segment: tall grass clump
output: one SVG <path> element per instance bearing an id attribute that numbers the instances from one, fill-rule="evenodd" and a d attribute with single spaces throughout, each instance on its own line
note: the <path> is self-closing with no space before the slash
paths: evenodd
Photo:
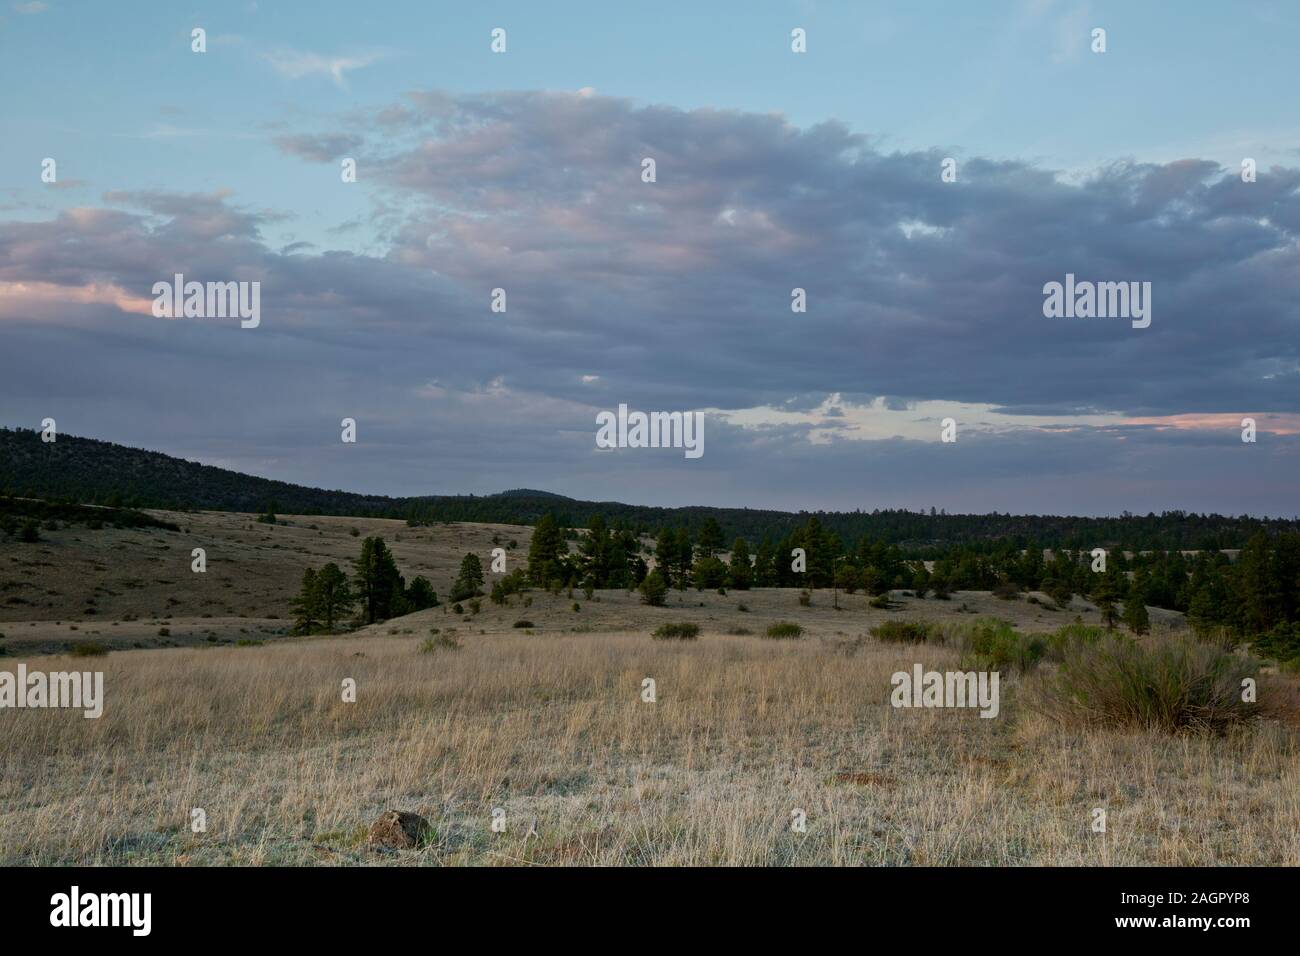
<path id="1" fill-rule="evenodd" d="M 1013 670 L 1023 673 L 1034 669 L 1047 653 L 1048 640 L 1041 635 L 1027 635 L 1019 633 L 1008 623 L 993 619 L 981 619 L 974 622 L 967 630 L 962 641 L 963 649 L 962 666 L 969 669 L 994 671 Z"/>
<path id="2" fill-rule="evenodd" d="M 1063 660 L 1068 650 L 1078 646 L 1093 645 L 1108 633 L 1104 628 L 1083 623 L 1080 619 L 1063 626 L 1045 637 L 1046 645 L 1045 659 L 1058 663 Z"/>
<path id="3" fill-rule="evenodd" d="M 931 622 L 919 621 L 889 620 L 870 628 L 871 635 L 882 641 L 893 643 L 909 643 L 942 642 L 942 634 Z"/>
<path id="4" fill-rule="evenodd" d="M 74 657 L 93 657 L 104 656 L 109 653 L 109 648 L 101 642 L 93 641 L 79 643 L 71 647 L 68 653 Z"/>
<path id="5" fill-rule="evenodd" d="M 685 622 L 674 622 L 661 624 L 652 634 L 655 639 L 666 640 L 671 639 L 686 640 L 699 638 L 700 629 L 697 624 Z"/>
<path id="6" fill-rule="evenodd" d="M 802 637 L 803 632 L 803 628 L 796 623 L 783 621 L 774 623 L 767 628 L 766 635 L 769 638 L 782 639 L 790 639 Z"/>
<path id="7" fill-rule="evenodd" d="M 1256 661 L 1179 635 L 1157 635 L 1141 643 L 1109 633 L 1094 642 L 1078 642 L 1066 647 L 1058 672 L 1041 687 L 1043 710 L 1061 722 L 1098 726 L 1125 726 L 1169 732 L 1194 731 L 1221 733 L 1233 725 L 1244 723 L 1256 714 L 1256 706 L 1242 701 L 1242 680 L 1257 675 Z"/>

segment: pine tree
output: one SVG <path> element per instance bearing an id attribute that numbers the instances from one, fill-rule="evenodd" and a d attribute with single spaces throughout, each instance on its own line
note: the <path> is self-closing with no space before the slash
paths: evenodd
<path id="1" fill-rule="evenodd" d="M 1143 596 L 1135 587 L 1124 604 L 1123 621 L 1135 634 L 1142 635 L 1147 633 L 1150 628 L 1149 616 Z"/>
<path id="2" fill-rule="evenodd" d="M 483 594 L 482 588 L 484 581 L 481 563 L 477 555 L 473 553 L 466 553 L 460 565 L 458 576 L 452 586 L 449 600 L 457 602 Z"/>
<path id="3" fill-rule="evenodd" d="M 324 621 L 326 628 L 332 631 L 337 619 L 350 610 L 356 601 L 347 577 L 337 564 L 329 562 L 316 575 L 316 583 L 317 611 Z"/>
<path id="4" fill-rule="evenodd" d="M 406 590 L 406 599 L 411 611 L 417 611 L 438 606 L 439 602 L 437 595 L 429 581 L 422 576 L 416 576 Z"/>
<path id="5" fill-rule="evenodd" d="M 304 570 L 299 596 L 291 604 L 294 615 L 294 634 L 312 634 L 320 625 L 320 603 L 317 576 L 315 569 L 308 568 Z"/>
<path id="6" fill-rule="evenodd" d="M 754 574 L 747 541 L 742 537 L 737 537 L 732 546 L 730 561 L 730 575 L 731 587 L 737 590 L 749 590 Z"/>
<path id="7" fill-rule="evenodd" d="M 717 520 L 712 516 L 708 516 L 701 524 L 698 541 L 696 547 L 696 558 L 702 558 L 713 557 L 724 549 L 724 542 L 722 530 Z"/>
<path id="8" fill-rule="evenodd" d="M 690 533 L 686 527 L 678 528 L 675 535 L 676 554 L 675 571 L 674 577 L 680 590 L 687 590 L 692 577 L 693 563 L 693 550 Z"/>
<path id="9" fill-rule="evenodd" d="M 554 516 L 548 512 L 538 522 L 535 528 L 529 550 L 528 563 L 528 577 L 534 585 L 540 587 L 548 587 L 553 579 L 562 577 L 562 558 L 567 555 L 567 549 L 559 526 Z"/>
<path id="10" fill-rule="evenodd" d="M 648 573 L 640 585 L 641 603 L 653 606 L 660 606 L 664 605 L 667 589 L 666 581 L 656 569 Z"/>
<path id="11" fill-rule="evenodd" d="M 657 536 L 655 553 L 656 569 L 666 587 L 671 587 L 673 579 L 673 570 L 677 562 L 677 552 L 675 535 L 671 529 L 663 527 Z"/>
<path id="12" fill-rule="evenodd" d="M 1115 604 L 1118 597 L 1113 578 L 1108 574 L 1100 574 L 1100 579 L 1094 588 L 1091 597 L 1101 613 L 1103 622 L 1107 629 L 1113 630 L 1117 619 Z"/>
<path id="13" fill-rule="evenodd" d="M 394 558 L 382 538 L 377 536 L 367 538 L 363 541 L 361 555 L 354 563 L 354 579 L 357 599 L 362 605 L 365 622 L 369 624 L 384 620 L 404 612 L 406 604 L 404 595 L 405 583 L 397 568 Z"/>

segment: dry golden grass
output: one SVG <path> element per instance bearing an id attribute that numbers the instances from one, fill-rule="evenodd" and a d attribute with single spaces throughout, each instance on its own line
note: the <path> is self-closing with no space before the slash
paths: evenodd
<path id="1" fill-rule="evenodd" d="M 290 602 L 299 589 L 303 570 L 333 561 L 349 571 L 364 537 L 377 534 L 386 540 L 408 580 L 420 574 L 430 580 L 440 595 L 445 593 L 465 552 L 475 551 L 487 562 L 495 538 L 504 546 L 516 541 L 509 560 L 520 561 L 526 555 L 532 528 L 518 526 L 462 523 L 410 529 L 402 520 L 282 515 L 280 525 L 259 524 L 254 515 L 214 512 L 188 513 L 149 511 L 182 530 L 89 528 L 77 525 L 42 531 L 42 541 L 31 545 L 8 541 L 0 546 L 0 632 L 6 633 L 11 650 L 35 653 L 57 651 L 89 638 L 119 649 L 269 638 L 284 633 L 291 622 Z M 199 575 L 191 570 L 192 548 L 206 550 L 207 572 Z"/>
<path id="2" fill-rule="evenodd" d="M 1272 719 L 1224 738 L 1060 730 L 1016 705 L 1020 687 L 1008 680 L 999 719 L 981 720 L 973 711 L 893 710 L 888 706 L 889 675 L 916 662 L 942 668 L 956 665 L 956 652 L 942 647 L 898 647 L 817 629 L 799 642 L 723 635 L 709 625 L 698 642 L 654 642 L 647 629 L 582 633 L 499 631 L 480 635 L 437 609 L 350 637 L 236 647 L 132 651 L 90 661 L 43 656 L 29 666 L 104 669 L 108 703 L 101 720 L 55 711 L 0 711 L 0 863 L 579 864 L 1300 864 L 1300 752 L 1296 727 Z M 422 850 L 382 854 L 364 848 L 364 827 L 387 808 L 418 811 L 432 822 L 437 837 Z M 459 625 L 462 649 L 423 654 L 416 649 L 429 629 Z M 189 833 L 189 812 L 199 806 L 207 812 L 207 833 Z M 1107 833 L 1091 833 L 1091 809 L 1109 810 Z M 341 681 L 357 680 L 357 703 L 341 701 Z M 645 676 L 657 681 L 657 703 L 640 700 Z M 807 811 L 807 833 L 790 830 L 793 809 Z M 495 806 L 506 810 L 506 833 L 489 829 Z M 601 605 L 612 607 L 624 598 L 603 591 Z"/>

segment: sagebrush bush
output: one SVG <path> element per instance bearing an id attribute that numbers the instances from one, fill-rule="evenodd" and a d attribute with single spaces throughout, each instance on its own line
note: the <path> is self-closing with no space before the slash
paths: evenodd
<path id="1" fill-rule="evenodd" d="M 1079 620 L 1061 627 L 1054 632 L 1046 636 L 1046 648 L 1045 659 L 1058 663 L 1063 660 L 1067 649 L 1075 646 L 1094 644 L 1108 633 L 1103 627 L 1084 624 Z"/>
<path id="2" fill-rule="evenodd" d="M 701 631 L 697 624 L 685 622 L 662 623 L 651 635 L 657 639 L 697 639 Z"/>
<path id="3" fill-rule="evenodd" d="M 803 632 L 803 628 L 794 622 L 775 622 L 766 629 L 766 637 L 779 639 L 796 638 L 802 637 Z"/>
<path id="4" fill-rule="evenodd" d="M 870 628 L 871 635 L 882 641 L 894 643 L 923 643 L 936 638 L 941 639 L 942 635 L 930 622 L 917 621 L 889 620 Z"/>
<path id="5" fill-rule="evenodd" d="M 1007 622 L 989 619 L 976 620 L 969 629 L 963 642 L 962 666 L 971 669 L 1000 671 L 1010 669 L 1023 673 L 1033 669 L 1045 655 L 1048 644 L 1047 639 L 1041 635 L 1025 635 L 1018 632 Z"/>
<path id="6" fill-rule="evenodd" d="M 70 655 L 74 657 L 82 657 L 103 656 L 109 654 L 109 648 L 100 642 L 89 641 L 76 644 L 69 651 Z"/>
<path id="7" fill-rule="evenodd" d="M 518 620 L 513 623 L 512 627 L 521 629 L 526 628 L 532 628 L 535 626 L 532 621 L 524 620 Z"/>
<path id="8" fill-rule="evenodd" d="M 1159 635 L 1140 642 L 1109 633 L 1094 642 L 1075 642 L 1066 648 L 1058 672 L 1041 686 L 1041 708 L 1059 721 L 1087 725 L 1128 726 L 1167 732 L 1192 731 L 1220 732 L 1254 718 L 1257 706 L 1242 701 L 1242 680 L 1257 675 L 1256 661 L 1182 636 Z"/>
<path id="9" fill-rule="evenodd" d="M 461 645 L 452 632 L 442 633 L 435 629 L 431 629 L 431 637 L 424 639 L 419 646 L 420 653 L 433 653 L 440 649 L 453 650 L 459 650 Z"/>

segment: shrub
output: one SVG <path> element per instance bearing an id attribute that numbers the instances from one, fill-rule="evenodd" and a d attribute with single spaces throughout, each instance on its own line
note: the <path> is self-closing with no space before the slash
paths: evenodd
<path id="1" fill-rule="evenodd" d="M 431 629 L 431 637 L 423 640 L 419 647 L 419 653 L 433 653 L 439 649 L 456 650 L 460 649 L 461 645 L 452 632 L 440 633 L 435 629 Z"/>
<path id="2" fill-rule="evenodd" d="M 35 543 L 40 541 L 39 526 L 35 520 L 27 519 L 21 525 L 18 532 L 18 540 L 25 543 Z"/>
<path id="3" fill-rule="evenodd" d="M 1019 587 L 1009 582 L 1002 582 L 993 588 L 992 595 L 1000 599 L 1007 600 L 1018 600 L 1020 595 Z"/>
<path id="4" fill-rule="evenodd" d="M 71 649 L 69 653 L 74 657 L 93 657 L 104 656 L 109 653 L 109 648 L 100 642 L 90 641 L 75 644 Z"/>
<path id="5" fill-rule="evenodd" d="M 799 624 L 784 621 L 774 623 L 767 628 L 766 633 L 766 637 L 779 639 L 796 638 L 802 637 L 803 629 Z"/>
<path id="6" fill-rule="evenodd" d="M 236 646 L 240 647 L 263 646 L 264 642 L 260 640 L 241 638 L 236 641 Z"/>
<path id="7" fill-rule="evenodd" d="M 661 624 L 651 635 L 657 639 L 678 639 L 682 640 L 699 638 L 700 629 L 698 624 L 683 622 Z"/>
<path id="8" fill-rule="evenodd" d="M 801 606 L 807 607 L 811 605 L 811 595 L 806 589 L 800 592 L 798 599 Z"/>
<path id="9" fill-rule="evenodd" d="M 1060 663 L 1070 648 L 1080 645 L 1093 645 L 1107 633 L 1103 627 L 1084 624 L 1080 619 L 1063 626 L 1045 638 L 1046 644 L 1045 659 Z"/>
<path id="10" fill-rule="evenodd" d="M 452 607 L 452 612 L 457 615 L 463 615 L 464 611 L 463 606 L 459 603 L 455 603 Z"/>
<path id="11" fill-rule="evenodd" d="M 656 570 L 649 573 L 640 585 L 641 603 L 651 606 L 663 606 L 667 591 L 667 586 L 661 574 Z"/>
<path id="12" fill-rule="evenodd" d="M 1300 623 L 1287 624 L 1279 623 L 1270 631 L 1256 638 L 1251 645 L 1251 650 L 1261 657 L 1281 663 L 1300 658 Z"/>
<path id="13" fill-rule="evenodd" d="M 889 620 L 870 629 L 870 634 L 880 640 L 893 643 L 923 643 L 932 639 L 942 642 L 942 636 L 935 626 L 929 622 L 913 622 L 898 620 Z"/>
<path id="14" fill-rule="evenodd" d="M 1158 636 L 1139 643 L 1123 636 L 1107 634 L 1092 643 L 1080 642 L 1069 647 L 1054 679 L 1042 688 L 1043 709 L 1057 720 L 1091 725 L 1130 726 L 1173 733 L 1180 731 L 1222 732 L 1255 716 L 1256 707 L 1241 700 L 1242 680 L 1257 675 L 1256 661 L 1184 637 L 1170 635 Z"/>
<path id="15" fill-rule="evenodd" d="M 166 637 L 170 635 L 170 629 L 167 627 L 160 627 L 158 632 L 158 636 Z"/>
<path id="16" fill-rule="evenodd" d="M 422 576 L 416 576 L 406 588 L 405 597 L 408 604 L 412 611 L 417 611 L 439 606 L 439 599 L 430 582 Z"/>
<path id="17" fill-rule="evenodd" d="M 535 625 L 530 621 L 521 619 L 516 621 L 511 627 L 522 629 L 527 628 L 533 628 Z"/>
<path id="18" fill-rule="evenodd" d="M 1034 669 L 1047 652 L 1047 639 L 1040 635 L 1023 635 L 1005 622 L 986 619 L 975 622 L 968 632 L 962 662 L 962 667 L 981 670 L 996 670 L 1013 669 L 1021 673 Z"/>
<path id="19" fill-rule="evenodd" d="M 581 608 L 580 603 L 575 600 L 572 605 L 572 612 L 580 612 Z"/>
<path id="20" fill-rule="evenodd" d="M 870 599 L 869 606 L 876 609 L 889 610 L 895 607 L 894 603 L 890 599 L 888 593 L 876 596 Z"/>

